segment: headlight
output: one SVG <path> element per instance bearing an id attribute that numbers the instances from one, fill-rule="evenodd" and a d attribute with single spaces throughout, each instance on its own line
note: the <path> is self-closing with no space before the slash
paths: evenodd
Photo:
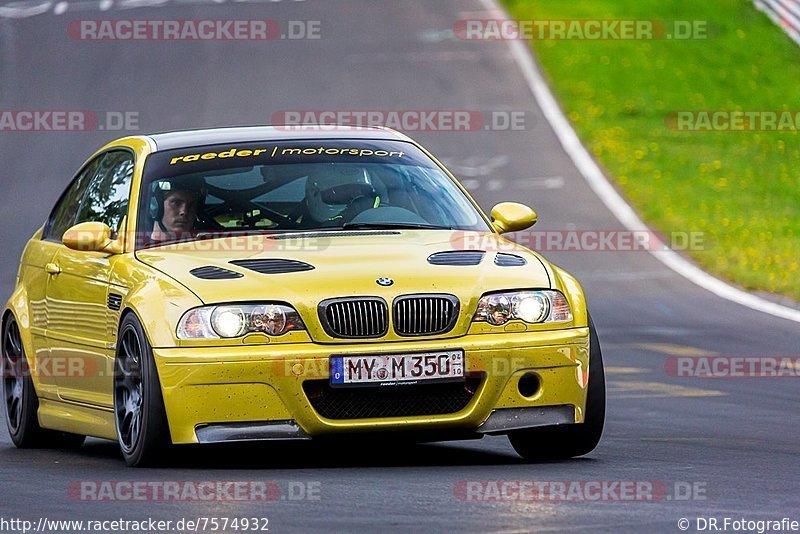
<path id="1" fill-rule="evenodd" d="M 484 321 L 494 325 L 502 325 L 511 320 L 517 319 L 529 323 L 567 322 L 573 320 L 569 304 L 565 296 L 558 291 L 550 290 L 536 290 L 534 291 L 520 291 L 493 293 L 483 296 L 479 301 L 473 321 Z"/>
<path id="2" fill-rule="evenodd" d="M 179 322 L 177 333 L 179 339 L 212 339 L 240 337 L 249 333 L 262 333 L 272 336 L 279 336 L 292 330 L 303 330 L 305 327 L 298 313 L 292 307 L 279 304 L 263 303 L 265 304 L 251 304 L 212 306 L 206 306 L 193 309 L 185 313 Z"/>

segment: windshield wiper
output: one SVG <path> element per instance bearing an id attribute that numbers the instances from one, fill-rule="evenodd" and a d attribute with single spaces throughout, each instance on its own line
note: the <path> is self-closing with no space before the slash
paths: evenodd
<path id="1" fill-rule="evenodd" d="M 419 223 L 387 222 L 377 222 L 373 223 L 363 222 L 349 222 L 342 225 L 340 229 L 424 229 L 447 230 L 454 230 L 454 228 L 429 224 Z"/>

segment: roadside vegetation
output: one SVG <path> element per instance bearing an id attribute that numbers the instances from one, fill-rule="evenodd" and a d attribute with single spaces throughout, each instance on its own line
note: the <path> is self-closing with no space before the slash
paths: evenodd
<path id="1" fill-rule="evenodd" d="M 797 131 L 677 131 L 675 111 L 723 110 L 762 111 L 800 110 L 800 47 L 746 0 L 720 0 L 715 2 L 640 0 L 594 0 L 588 3 L 571 0 L 504 0 L 511 16 L 517 20 L 546 19 L 639 19 L 707 21 L 707 38 L 680 40 L 533 40 L 536 56 L 565 111 L 586 146 L 646 222 L 667 235 L 676 232 L 703 232 L 704 248 L 686 252 L 704 268 L 747 289 L 781 293 L 800 301 L 800 136 Z"/>

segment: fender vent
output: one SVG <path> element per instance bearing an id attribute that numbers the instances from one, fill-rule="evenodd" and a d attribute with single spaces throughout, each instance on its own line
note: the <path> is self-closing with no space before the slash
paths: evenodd
<path id="1" fill-rule="evenodd" d="M 109 293 L 107 300 L 107 306 L 110 310 L 119 311 L 121 307 L 122 297 L 121 295 L 113 293 Z"/>
<path id="2" fill-rule="evenodd" d="M 253 260 L 240 260 L 230 261 L 231 264 L 246 268 L 262 274 L 281 274 L 306 271 L 313 270 L 315 267 L 304 262 L 294 260 L 280 259 L 255 259 Z"/>
<path id="3" fill-rule="evenodd" d="M 483 259 L 485 252 L 481 251 L 449 251 L 445 252 L 435 253 L 428 257 L 428 262 L 433 265 L 460 266 L 474 266 L 479 264 Z"/>
<path id="4" fill-rule="evenodd" d="M 197 268 L 191 270 L 189 273 L 198 278 L 208 280 L 215 280 L 234 279 L 243 277 L 244 275 L 224 268 L 212 266 L 207 266 L 203 267 Z"/>
<path id="5" fill-rule="evenodd" d="M 498 253 L 496 256 L 494 261 L 495 265 L 504 267 L 523 266 L 527 264 L 527 262 L 525 258 L 513 254 L 503 253 Z"/>

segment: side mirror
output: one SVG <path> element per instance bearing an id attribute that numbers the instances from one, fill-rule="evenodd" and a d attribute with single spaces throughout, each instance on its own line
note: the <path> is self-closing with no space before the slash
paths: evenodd
<path id="1" fill-rule="evenodd" d="M 505 233 L 514 232 L 526 229 L 534 225 L 538 219 L 536 212 L 531 208 L 525 205 L 514 202 L 504 202 L 496 205 L 492 208 L 491 213 L 492 221 L 496 229 L 501 233 Z"/>
<path id="2" fill-rule="evenodd" d="M 85 222 L 76 225 L 68 229 L 64 234 L 62 238 L 64 245 L 73 250 L 93 252 L 103 252 L 111 254 L 117 254 L 122 252 L 122 248 L 119 241 L 112 239 L 112 231 L 110 227 L 103 223 L 99 222 Z"/>

